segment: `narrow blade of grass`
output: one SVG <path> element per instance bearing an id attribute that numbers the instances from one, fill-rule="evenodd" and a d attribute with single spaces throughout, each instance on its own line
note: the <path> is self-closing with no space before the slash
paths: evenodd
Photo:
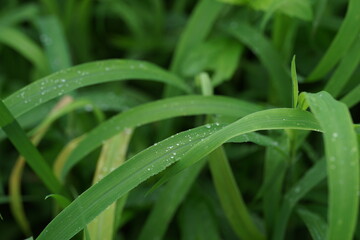
<path id="1" fill-rule="evenodd" d="M 346 95 L 340 100 L 344 103 L 350 108 L 354 106 L 358 103 L 360 102 L 360 84 L 358 85 Z"/>
<path id="2" fill-rule="evenodd" d="M 155 186 L 156 187 L 165 182 L 173 176 L 196 162 L 233 137 L 255 131 L 275 129 L 293 129 L 306 130 L 321 131 L 321 128 L 311 113 L 296 109 L 282 108 L 284 109 L 273 109 L 256 112 L 245 117 L 227 126 L 223 129 L 215 133 L 197 144 L 187 152 L 180 162 L 172 166 Z"/>
<path id="3" fill-rule="evenodd" d="M 147 179 L 163 170 L 177 160 L 194 144 L 223 126 L 214 126 L 210 128 L 205 126 L 180 133 L 158 143 L 136 155 L 87 190 L 76 199 L 54 219 L 42 232 L 37 239 L 69 239 L 82 229 L 94 218 L 108 206 Z"/>
<path id="4" fill-rule="evenodd" d="M 62 188 L 61 185 L 52 172 L 51 169 L 37 149 L 31 142 L 23 130 L 2 101 L 0 101 L 0 112 L 2 116 L 0 124 L 10 140 L 19 152 L 26 160 L 30 167 L 34 170 L 45 185 L 51 192 L 56 193 L 60 193 Z"/>
<path id="5" fill-rule="evenodd" d="M 105 176 L 118 167 L 124 163 L 126 157 L 126 153 L 127 149 L 132 133 L 132 129 L 128 129 L 110 139 L 105 142 L 100 156 L 98 162 L 94 178 L 94 184 L 99 181 Z M 112 239 L 115 231 L 115 214 L 121 214 L 121 212 L 116 212 L 116 203 L 113 203 L 104 211 L 92 221 L 88 224 L 87 229 L 88 230 L 90 239 Z"/>
<path id="6" fill-rule="evenodd" d="M 180 68 L 184 59 L 189 52 L 197 45 L 203 41 L 209 33 L 215 21 L 219 14 L 222 9 L 223 5 L 219 2 L 211 0 L 202 0 L 204 1 L 199 1 L 186 26 L 180 38 L 180 40 L 176 47 L 171 66 L 171 70 L 176 73 L 181 72 Z"/>
<path id="7" fill-rule="evenodd" d="M 280 239 L 278 240 L 284 239 L 285 232 L 288 221 L 291 213 L 294 207 L 299 201 L 303 197 L 312 189 L 323 180 L 325 179 L 326 175 L 326 163 L 325 159 L 320 160 L 306 172 L 304 176 L 286 193 L 283 199 L 283 203 L 279 212 L 277 216 L 274 232 L 273 239 Z"/>
<path id="8" fill-rule="evenodd" d="M 86 155 L 101 145 L 102 141 L 107 139 L 126 128 L 131 128 L 152 122 L 179 116 L 197 115 L 204 114 L 221 114 L 239 117 L 244 116 L 250 113 L 255 112 L 261 109 L 261 107 L 238 100 L 226 97 L 212 96 L 205 97 L 201 96 L 186 96 L 182 97 L 178 97 L 161 100 L 155 102 L 142 105 L 120 114 L 103 123 L 91 131 L 87 136 L 71 154 L 65 164 L 62 174 L 63 179 L 71 168 Z"/>
<path id="9" fill-rule="evenodd" d="M 266 225 L 266 234 L 271 235 L 274 228 L 276 217 L 278 213 L 280 206 L 282 194 L 282 189 L 284 188 L 286 172 L 288 169 L 289 156 L 288 149 L 288 143 L 287 145 L 288 138 L 285 133 L 281 133 L 283 134 L 277 139 L 286 154 L 282 154 L 278 151 L 271 147 L 266 149 L 265 161 L 264 166 L 264 179 L 260 190 L 258 194 L 259 196 L 260 192 L 263 196 L 263 207 L 264 217 Z"/>
<path id="10" fill-rule="evenodd" d="M 10 176 L 9 185 L 9 198 L 11 211 L 22 232 L 23 232 L 25 236 L 30 236 L 33 234 L 32 233 L 29 222 L 26 216 L 23 204 L 22 203 L 21 187 L 21 182 L 23 169 L 25 165 L 25 159 L 20 157 L 16 162 L 14 167 L 13 168 Z"/>
<path id="11" fill-rule="evenodd" d="M 189 199 L 182 205 L 179 216 L 179 222 L 181 234 L 182 239 L 193 240 L 219 240 L 223 239 L 219 231 L 218 224 L 211 207 L 208 203 L 207 205 L 206 196 L 200 193 L 191 194 Z"/>
<path id="12" fill-rule="evenodd" d="M 15 166 L 12 171 L 10 178 L 9 186 L 10 206 L 13 214 L 16 220 L 19 224 L 24 234 L 28 236 L 31 235 L 30 225 L 28 223 L 22 202 L 21 189 L 21 182 L 23 169 L 25 165 L 25 161 L 24 157 L 20 156 L 16 162 Z M 33 132 L 32 143 L 37 146 L 49 128 L 52 123 L 58 118 L 65 114 L 73 109 L 67 109 L 67 106 L 72 104 L 73 99 L 69 97 L 65 97 L 61 99 L 46 118 Z M 48 195 L 51 196 L 56 196 L 55 198 L 60 206 L 64 208 L 68 205 L 65 201 L 69 201 L 68 199 L 58 194 Z"/>
<path id="13" fill-rule="evenodd" d="M 232 172 L 225 153 L 221 147 L 213 151 L 209 156 L 209 164 L 211 172 L 217 193 L 218 197 L 220 198 L 221 204 L 230 223 L 233 229 L 241 239 L 248 240 L 261 240 L 266 238 L 257 228 L 254 223 L 243 199 L 240 191 L 237 185 Z"/>
<path id="14" fill-rule="evenodd" d="M 41 17 L 37 22 L 38 27 L 41 33 L 41 39 L 42 43 L 45 48 L 45 52 L 50 68 L 51 72 L 56 72 L 60 70 L 68 68 L 72 65 L 71 60 L 70 52 L 66 40 L 62 26 L 57 18 L 53 16 L 48 16 L 46 17 Z"/>
<path id="15" fill-rule="evenodd" d="M 356 0 L 349 0 L 347 12 L 341 26 L 331 44 L 322 58 L 315 68 L 311 73 L 307 80 L 311 82 L 319 80 L 327 74 L 338 62 L 348 51 L 353 43 L 357 37 L 359 33 L 360 28 L 359 19 L 360 5 L 360 1 Z"/>
<path id="16" fill-rule="evenodd" d="M 355 133 L 350 113 L 346 106 L 342 103 L 336 101 L 327 92 L 321 92 L 317 94 L 306 94 L 306 96 L 312 111 L 319 122 L 324 132 L 323 138 L 324 138 L 327 163 L 327 169 L 329 193 L 328 223 L 329 227 L 327 233 L 327 239 L 353 239 L 358 214 L 359 196 L 358 198 L 359 184 L 359 157 L 356 133 Z"/>
<path id="17" fill-rule="evenodd" d="M 282 106 L 290 106 L 291 100 L 291 88 L 290 73 L 285 67 L 281 58 L 279 54 L 271 44 L 260 32 L 256 30 L 252 27 L 244 23 L 235 22 L 232 24 L 227 24 L 223 27 L 226 31 L 244 44 L 252 50 L 257 56 L 270 74 L 270 80 L 275 90 L 274 96 L 277 100 Z"/>
<path id="18" fill-rule="evenodd" d="M 300 208 L 296 211 L 305 223 L 311 235 L 313 240 L 324 240 L 326 237 L 327 224 L 326 223 L 321 216 L 318 215 L 310 211 L 303 208 Z"/>
<path id="19" fill-rule="evenodd" d="M 17 51 L 27 59 L 43 74 L 48 73 L 48 67 L 45 55 L 41 48 L 31 39 L 15 27 L 10 27 L 0 26 L 0 42 L 9 46 Z"/>
<path id="20" fill-rule="evenodd" d="M 28 20 L 32 20 L 36 17 L 39 12 L 39 8 L 37 4 L 29 3 L 31 4 L 25 4 L 16 8 L 12 10 L 6 10 L 6 12 L 2 12 L 2 14 L 0 20 L 0 26 L 10 26 Z"/>
<path id="21" fill-rule="evenodd" d="M 358 36 L 356 40 L 354 42 L 349 51 L 349 53 L 344 56 L 336 70 L 330 79 L 327 83 L 324 89 L 324 90 L 328 92 L 334 97 L 336 97 L 340 95 L 347 82 L 349 81 L 351 76 L 354 72 L 358 66 L 360 61 L 360 36 Z"/>
<path id="22" fill-rule="evenodd" d="M 293 89 L 292 101 L 293 105 L 292 103 L 293 108 L 295 108 L 297 107 L 298 95 L 299 94 L 298 87 L 298 83 L 296 69 L 296 65 L 295 58 L 296 60 L 295 54 L 292 60 L 291 67 L 292 89 Z"/>
<path id="23" fill-rule="evenodd" d="M 184 199 L 189 191 L 192 185 L 196 179 L 198 175 L 204 166 L 206 162 L 201 162 L 192 168 L 187 169 L 177 176 L 170 180 L 166 186 L 165 186 L 155 204 L 140 233 L 139 240 L 158 239 L 162 239 L 167 229 L 169 224 L 177 209 Z"/>
<path id="24" fill-rule="evenodd" d="M 176 161 L 180 160 L 185 161 L 186 167 L 200 160 L 207 154 L 211 152 L 227 140 L 238 135 L 258 130 L 274 129 L 279 128 L 290 128 L 312 130 L 320 131 L 320 127 L 316 121 L 310 113 L 298 110 L 290 109 L 274 109 L 252 114 L 220 130 L 223 126 L 217 126 L 217 124 L 209 125 L 183 132 L 173 136 L 143 151 L 132 158 L 82 194 L 76 199 L 56 217 L 49 224 L 42 232 L 37 239 L 60 239 L 64 240 L 72 237 L 109 205 L 115 201 L 142 182 L 163 170 Z"/>
<path id="25" fill-rule="evenodd" d="M 93 62 L 80 65 L 57 72 L 39 80 L 19 90 L 4 100 L 4 102 L 9 108 L 13 115 L 17 117 L 43 103 L 76 89 L 87 86 L 117 80 L 136 79 L 140 79 L 157 81 L 172 85 L 188 92 L 190 91 L 188 86 L 181 80 L 177 77 L 154 65 L 146 62 L 133 60 L 105 60 L 103 61 Z"/>

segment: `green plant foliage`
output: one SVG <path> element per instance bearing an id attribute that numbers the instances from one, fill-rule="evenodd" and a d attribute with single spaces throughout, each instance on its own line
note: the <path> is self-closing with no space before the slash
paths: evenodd
<path id="1" fill-rule="evenodd" d="M 360 188 L 360 112 L 360 83 L 359 0 L 318 0 L 180 0 L 176 1 L 150 0 L 57 1 L 53 0 L 5 0 L 1 2 L 0 17 L 0 239 L 73 239 L 110 240 L 137 239 L 141 240 L 178 239 L 274 240 L 295 239 L 360 240 L 359 196 Z"/>

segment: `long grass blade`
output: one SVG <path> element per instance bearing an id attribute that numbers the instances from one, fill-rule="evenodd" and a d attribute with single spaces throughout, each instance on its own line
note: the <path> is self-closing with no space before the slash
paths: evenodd
<path id="1" fill-rule="evenodd" d="M 341 99 L 341 102 L 345 103 L 349 108 L 353 107 L 355 105 L 360 102 L 360 84 L 359 84 L 346 95 Z"/>
<path id="2" fill-rule="evenodd" d="M 136 155 L 87 190 L 76 199 L 56 217 L 49 224 L 42 232 L 37 239 L 69 239 L 75 234 L 85 227 L 86 223 L 90 222 L 94 218 L 108 206 L 147 179 L 163 170 L 181 157 L 192 145 L 221 128 L 222 126 L 213 125 L 210 129 L 206 126 L 186 131 L 173 136 L 156 144 Z"/>
<path id="3" fill-rule="evenodd" d="M 21 187 L 21 181 L 24 165 L 25 167 L 25 162 L 24 158 L 20 157 L 16 162 L 11 173 L 10 179 L 9 182 L 9 195 L 10 207 L 13 215 L 15 219 L 19 225 L 23 233 L 27 236 L 31 236 L 32 234 L 31 228 L 28 220 L 25 214 L 25 212 L 24 207 L 22 203 Z"/>
<path id="4" fill-rule="evenodd" d="M 326 234 L 327 226 L 326 222 L 324 221 L 322 217 L 308 210 L 303 208 L 299 208 L 297 212 L 305 223 L 312 237 L 312 239 L 317 240 L 322 240 L 326 238 Z"/>
<path id="5" fill-rule="evenodd" d="M 201 193 L 201 189 L 196 189 L 198 192 L 189 196 L 191 197 L 183 204 L 179 215 L 179 219 L 181 235 L 182 239 L 191 240 L 218 240 L 222 239 L 219 229 L 217 220 L 212 211 L 211 205 L 207 203 L 206 195 Z"/>
<path id="6" fill-rule="evenodd" d="M 188 168 L 180 174 L 169 181 L 162 191 L 153 208 L 143 227 L 139 236 L 139 240 L 162 239 L 170 222 L 176 211 L 179 206 L 187 195 L 190 189 L 197 177 L 200 172 L 203 168 L 206 162 L 201 162 L 192 168 Z"/>
<path id="7" fill-rule="evenodd" d="M 227 24 L 223 27 L 228 33 L 232 35 L 253 51 L 257 56 L 270 74 L 270 80 L 275 90 L 274 96 L 276 96 L 278 102 L 283 106 L 290 106 L 291 100 L 291 86 L 290 73 L 285 67 L 281 58 L 279 54 L 268 40 L 258 31 L 249 25 L 245 23 L 233 22 L 233 24 Z"/>
<path id="8" fill-rule="evenodd" d="M 40 47 L 31 39 L 26 35 L 16 28 L 14 27 L 10 27 L 0 26 L 0 42 L 9 46 L 17 51 L 27 59 L 43 74 L 48 73 L 48 67 L 46 59 L 44 53 Z"/>
<path id="9" fill-rule="evenodd" d="M 281 108 L 283 109 L 273 109 L 256 112 L 245 117 L 227 126 L 223 129 L 213 134 L 196 145 L 187 152 L 180 162 L 177 163 L 169 169 L 159 182 L 154 186 L 156 187 L 165 182 L 173 176 L 198 161 L 218 147 L 222 144 L 234 137 L 251 132 L 263 130 L 278 129 L 295 129 L 304 130 L 321 131 L 321 128 L 311 113 L 295 109 Z"/>
<path id="10" fill-rule="evenodd" d="M 10 177 L 9 186 L 10 206 L 13 214 L 16 220 L 19 224 L 22 230 L 25 235 L 30 236 L 31 234 L 30 226 L 26 217 L 24 209 L 22 202 L 21 189 L 21 184 L 22 174 L 25 164 L 25 160 L 21 155 L 17 160 Z M 52 122 L 56 120 L 56 118 L 63 115 L 56 114 L 59 110 L 64 108 L 74 100 L 69 97 L 65 97 L 58 103 L 43 122 L 34 131 L 34 133 L 31 139 L 32 143 L 37 146 L 49 128 Z M 65 114 L 66 112 L 62 113 Z"/>
<path id="11" fill-rule="evenodd" d="M 215 21 L 224 5 L 219 2 L 210 0 L 203 0 L 199 1 L 187 24 L 185 29 L 182 34 L 179 42 L 176 47 L 171 66 L 171 70 L 176 73 L 181 72 L 181 66 L 184 59 L 189 52 L 192 51 L 193 47 L 197 45 L 203 41 L 209 33 Z"/>
<path id="12" fill-rule="evenodd" d="M 14 9 L 10 10 L 6 10 L 6 12 L 2 12 L 2 14 L 0 20 L 0 26 L 10 26 L 24 21 L 31 20 L 35 19 L 35 18 L 39 12 L 39 8 L 37 4 L 30 3 L 22 6 L 17 7 Z"/>
<path id="13" fill-rule="evenodd" d="M 133 60 L 105 60 L 103 61 L 93 62 L 80 65 L 60 71 L 39 80 L 19 90 L 4 100 L 4 102 L 9 108 L 12 114 L 17 117 L 43 103 L 76 89 L 87 86 L 117 80 L 136 79 L 140 79 L 157 81 L 172 85 L 188 92 L 190 91 L 189 87 L 181 80 L 177 77 L 152 64 L 146 62 Z"/>
<path id="14" fill-rule="evenodd" d="M 17 122 L 11 114 L 9 110 L 1 100 L 0 103 L 0 111 L 2 118 L 0 118 L 0 124 L 10 140 L 19 152 L 26 160 L 30 167 L 34 170 L 45 185 L 51 192 L 56 193 L 61 193 L 62 187 L 60 183 L 52 172 L 51 169 L 37 149 L 31 142 L 24 131 Z"/>
<path id="15" fill-rule="evenodd" d="M 53 16 L 41 17 L 37 22 L 38 27 L 41 33 L 41 39 L 42 43 L 45 48 L 45 52 L 51 72 L 56 72 L 70 67 L 72 64 L 69 47 L 66 40 L 62 26 L 57 18 Z"/>
<path id="16" fill-rule="evenodd" d="M 360 34 L 357 39 L 358 40 L 355 40 L 349 51 L 349 53 L 344 56 L 336 70 L 325 86 L 324 91 L 326 91 L 330 93 L 333 97 L 336 97 L 340 95 L 347 82 L 349 81 L 351 76 L 354 72 L 358 66 L 360 61 Z"/>
<path id="17" fill-rule="evenodd" d="M 316 121 L 310 113 L 298 110 L 290 109 L 274 109 L 251 114 L 244 118 L 226 127 L 219 131 L 222 127 L 217 124 L 209 125 L 187 131 L 173 136 L 145 150 L 133 157 L 96 184 L 88 189 L 76 199 L 56 217 L 49 224 L 38 237 L 39 240 L 44 239 L 69 239 L 86 226 L 86 224 L 94 218 L 108 206 L 149 177 L 156 174 L 180 159 L 185 162 L 184 168 L 200 160 L 207 154 L 211 152 L 226 141 L 238 135 L 258 130 L 291 128 L 298 129 L 320 131 L 320 127 Z"/>
<path id="18" fill-rule="evenodd" d="M 300 200 L 312 189 L 323 180 L 326 178 L 326 163 L 325 159 L 320 160 L 306 172 L 302 178 L 286 193 L 283 199 L 283 203 L 279 212 L 277 216 L 274 232 L 273 239 L 280 239 L 278 240 L 284 239 L 287 223 L 288 225 L 288 220 L 293 209 Z"/>
<path id="19" fill-rule="evenodd" d="M 265 236 L 257 228 L 254 223 L 243 199 L 240 191 L 237 185 L 230 166 L 223 148 L 218 148 L 209 155 L 209 166 L 211 171 L 217 194 L 220 199 L 222 207 L 233 229 L 241 239 L 255 240 L 258 239 L 258 240 L 265 239 Z"/>
<path id="20" fill-rule="evenodd" d="M 185 96 L 166 99 L 142 105 L 120 114 L 103 123 L 91 131 L 87 136 L 71 154 L 63 169 L 62 175 L 63 179 L 71 168 L 86 155 L 101 145 L 102 141 L 108 139 L 126 128 L 131 128 L 152 122 L 179 116 L 197 115 L 204 114 L 219 114 L 240 117 L 262 109 L 256 105 L 250 104 L 243 101 L 237 100 L 231 98 L 216 96 L 207 97 L 199 96 Z"/>
<path id="21" fill-rule="evenodd" d="M 126 157 L 126 153 L 128 146 L 132 133 L 132 129 L 128 129 L 110 139 L 105 142 L 100 156 L 98 162 L 94 178 L 94 184 L 99 181 L 104 177 L 124 163 Z M 87 227 L 89 234 L 90 239 L 112 239 L 115 231 L 115 214 L 121 214 L 121 212 L 116 212 L 116 203 L 113 203 L 103 212 L 92 221 Z"/>
<path id="22" fill-rule="evenodd" d="M 321 92 L 317 94 L 306 94 L 310 107 L 315 116 L 319 122 L 324 132 L 325 152 L 326 153 L 329 194 L 328 223 L 329 227 L 327 233 L 327 239 L 353 239 L 353 235 L 355 230 L 358 214 L 359 196 L 358 198 L 359 185 L 359 155 L 357 141 L 357 137 L 353 127 L 351 116 L 346 106 L 342 103 L 336 101 L 327 92 Z"/>
<path id="23" fill-rule="evenodd" d="M 357 0 L 349 0 L 347 12 L 341 26 L 331 44 L 322 58 L 313 71 L 312 71 L 307 80 L 311 82 L 318 80 L 325 76 L 338 62 L 348 51 L 355 40 L 358 36 L 360 28 L 359 22 L 360 2 Z"/>

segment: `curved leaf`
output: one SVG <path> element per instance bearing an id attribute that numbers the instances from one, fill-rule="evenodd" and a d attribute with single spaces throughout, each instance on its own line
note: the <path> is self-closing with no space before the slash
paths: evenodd
<path id="1" fill-rule="evenodd" d="M 296 109 L 281 108 L 283 109 L 273 109 L 261 111 L 251 114 L 229 125 L 197 144 L 186 153 L 182 160 L 172 167 L 157 184 L 157 186 L 168 180 L 172 176 L 193 164 L 204 157 L 222 144 L 234 137 L 251 132 L 262 130 L 279 129 L 293 129 L 306 130 L 321 131 L 321 128 L 312 114 L 308 112 Z"/>
<path id="2" fill-rule="evenodd" d="M 176 76 L 169 73 L 153 64 L 141 61 L 129 60 L 105 60 L 80 65 L 57 72 L 39 80 L 27 86 L 16 92 L 4 100 L 4 102 L 8 107 L 14 116 L 17 117 L 43 103 L 76 89 L 87 86 L 116 80 L 135 79 L 154 80 L 175 86 L 185 91 L 189 92 L 190 90 L 188 86 Z"/>
<path id="3" fill-rule="evenodd" d="M 351 46 L 356 39 L 359 33 L 360 28 L 359 19 L 360 5 L 360 1 L 356 0 L 349 0 L 347 12 L 344 20 L 334 39 L 319 63 L 311 73 L 307 80 L 311 82 L 315 81 L 320 79 L 327 74 L 348 51 Z"/>
<path id="4" fill-rule="evenodd" d="M 281 57 L 270 42 L 258 31 L 249 25 L 244 23 L 235 22 L 232 24 L 227 24 L 224 26 L 225 30 L 239 40 L 253 51 L 257 56 L 265 67 L 269 73 L 271 82 L 275 90 L 275 95 L 280 103 L 284 106 L 290 106 L 291 102 L 291 86 L 290 73 L 285 67 L 281 58 Z"/>
<path id="5" fill-rule="evenodd" d="M 38 238 L 39 240 L 46 239 L 69 239 L 82 229 L 89 222 L 108 206 L 142 182 L 166 168 L 176 161 L 182 159 L 181 167 L 186 167 L 198 161 L 225 142 L 233 137 L 249 132 L 260 130 L 289 128 L 320 131 L 319 125 L 310 113 L 304 111 L 293 109 L 272 109 L 251 114 L 223 128 L 217 124 L 209 125 L 189 130 L 173 136 L 141 152 L 126 162 L 96 184 L 87 190 L 76 199 L 56 217 L 49 224 L 42 232 Z"/>
<path id="6" fill-rule="evenodd" d="M 183 116 L 205 114 L 219 114 L 240 117 L 261 110 L 262 108 L 253 104 L 227 97 L 213 96 L 203 97 L 205 96 L 185 96 L 161 100 L 139 106 L 118 115 L 100 125 L 91 131 L 87 136 L 72 153 L 65 165 L 62 173 L 62 177 L 65 177 L 70 168 L 73 166 L 85 156 L 92 151 L 101 145 L 103 141 L 115 135 L 125 129 L 140 126 L 152 122 L 179 116 Z"/>
<path id="7" fill-rule="evenodd" d="M 349 111 L 346 105 L 335 100 L 326 92 L 322 92 L 315 94 L 306 93 L 306 96 L 311 109 L 321 126 L 324 132 L 325 151 L 326 155 L 329 193 L 328 223 L 329 227 L 327 233 L 327 239 L 353 239 L 353 235 L 355 230 L 358 213 L 359 198 L 358 194 L 359 188 L 359 155 L 357 141 L 357 137 L 353 125 Z"/>

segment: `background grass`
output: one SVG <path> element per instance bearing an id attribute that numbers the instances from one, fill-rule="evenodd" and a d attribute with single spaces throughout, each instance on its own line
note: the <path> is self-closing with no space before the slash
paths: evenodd
<path id="1" fill-rule="evenodd" d="M 32 1 L 2 0 L 0 12 L 0 229 L 1 239 L 136 239 L 350 239 L 360 239 L 359 208 L 360 91 L 359 68 L 360 5 L 358 0 L 266 0 L 251 1 L 239 0 L 179 0 L 175 1 L 153 0 L 56 1 L 52 0 Z"/>

